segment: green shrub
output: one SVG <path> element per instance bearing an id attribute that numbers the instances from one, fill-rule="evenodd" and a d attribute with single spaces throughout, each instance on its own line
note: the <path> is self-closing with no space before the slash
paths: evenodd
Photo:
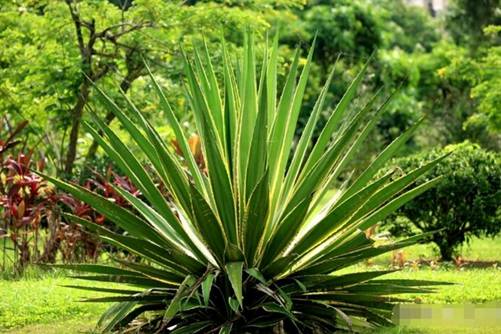
<path id="1" fill-rule="evenodd" d="M 144 201 L 117 187 L 117 191 L 132 204 L 136 214 L 82 187 L 51 178 L 53 183 L 89 204 L 128 233 L 121 235 L 77 217 L 67 215 L 75 222 L 94 230 L 104 240 L 143 258 L 141 263 L 118 260 L 116 266 L 83 264 L 63 266 L 95 275 L 77 277 L 91 281 L 112 281 L 132 285 L 129 289 L 91 289 L 111 293 L 110 297 L 88 300 L 96 302 L 115 302 L 98 323 L 102 331 L 119 331 L 121 327 L 130 326 L 141 332 L 186 333 L 269 333 L 275 330 L 284 330 L 290 333 L 329 333 L 350 328 L 357 331 L 363 328 L 390 324 L 395 294 L 433 291 L 422 287 L 436 284 L 428 281 L 380 279 L 387 271 L 362 272 L 332 275 L 337 271 L 379 254 L 415 243 L 423 236 L 412 237 L 399 242 L 376 246 L 362 231 L 374 225 L 407 201 L 434 186 L 440 179 L 435 178 L 414 188 L 408 188 L 420 176 L 439 162 L 439 158 L 394 181 L 389 173 L 372 182 L 374 174 L 412 134 L 415 126 L 396 140 L 355 180 L 328 202 L 321 201 L 331 181 L 336 179 L 375 126 L 383 106 L 374 106 L 375 97 L 365 107 L 349 109 L 350 103 L 362 82 L 367 66 L 358 75 L 332 114 L 315 143 L 310 141 L 331 80 L 326 82 L 301 138 L 292 151 L 295 128 L 308 78 L 313 48 L 301 70 L 299 52 L 293 60 L 282 93 L 277 95 L 277 38 L 265 55 L 261 75 L 257 75 L 252 35 L 247 35 L 238 71 L 233 71 L 232 56 L 223 49 L 222 85 L 218 81 L 206 48 L 196 51 L 193 60 L 185 59 L 187 98 L 193 111 L 205 161 L 200 170 L 180 125 L 156 81 L 152 78 L 163 108 L 184 158 L 174 152 L 129 100 L 128 112 L 121 111 L 101 90 L 96 89 L 102 104 L 112 111 L 143 153 L 137 156 L 98 118 L 86 128 L 144 196 Z M 169 196 L 163 196 L 159 188 L 169 190 Z"/>
<path id="2" fill-rule="evenodd" d="M 391 232 L 396 235 L 407 235 L 416 228 L 422 232 L 441 230 L 428 239 L 438 246 L 442 259 L 451 260 L 457 248 L 471 237 L 493 236 L 501 231 L 501 155 L 483 150 L 475 145 L 466 142 L 461 144 L 447 146 L 443 149 L 438 149 L 395 160 L 394 164 L 400 167 L 405 173 L 421 165 L 423 160 L 435 158 L 449 152 L 454 152 L 441 164 L 436 166 L 424 177 L 417 181 L 417 185 L 440 175 L 444 177 L 443 181 L 435 188 L 417 197 L 399 209 L 397 215 L 404 215 L 407 219 L 386 222 Z"/>

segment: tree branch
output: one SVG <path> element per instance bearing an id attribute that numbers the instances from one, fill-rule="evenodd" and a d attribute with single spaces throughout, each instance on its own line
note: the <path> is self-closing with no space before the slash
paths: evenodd
<path id="1" fill-rule="evenodd" d="M 131 32 L 145 28 L 154 26 L 154 22 L 146 22 L 134 24 L 125 22 L 108 27 L 100 32 L 96 33 L 97 38 L 103 38 L 108 39 L 110 38 L 117 39 Z M 120 31 L 114 34 L 110 34 L 111 30 L 112 31 L 116 29 L 121 29 Z M 128 29 L 124 29 L 125 27 L 129 27 Z"/>
<path id="2" fill-rule="evenodd" d="M 86 53 L 82 30 L 82 22 L 79 15 L 77 10 L 74 6 L 74 1 L 72 0 L 67 0 L 65 1 L 69 9 L 72 20 L 74 22 L 77 38 L 77 40 L 82 59 L 86 59 Z"/>

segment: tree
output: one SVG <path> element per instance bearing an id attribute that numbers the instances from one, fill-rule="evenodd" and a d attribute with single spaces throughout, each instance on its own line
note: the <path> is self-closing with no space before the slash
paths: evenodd
<path id="1" fill-rule="evenodd" d="M 322 81 L 330 70 L 329 66 L 336 61 L 336 77 L 342 78 L 330 87 L 328 95 L 333 101 L 338 101 L 358 70 L 372 57 L 369 68 L 372 80 L 365 82 L 364 88 L 367 98 L 376 92 L 381 86 L 386 94 L 398 87 L 398 93 L 383 114 L 378 126 L 378 134 L 370 144 L 365 146 L 366 154 L 356 164 L 368 163 L 377 150 L 390 142 L 402 133 L 404 129 L 419 118 L 424 105 L 419 96 L 420 69 L 415 65 L 420 56 L 432 50 L 440 37 L 439 25 L 425 10 L 408 5 L 399 0 L 364 0 L 346 1 L 318 0 L 309 2 L 305 9 L 295 12 L 301 19 L 289 24 L 282 41 L 290 46 L 306 41 L 312 42 L 314 35 L 319 46 L 316 50 L 316 64 L 312 68 L 312 90 Z M 304 125 L 314 105 L 313 94 L 307 93 L 307 100 L 299 121 Z M 406 152 L 414 151 L 419 147 L 416 140 L 410 140 Z M 304 126 L 300 126 L 297 131 L 299 136 Z M 360 105 L 366 101 L 359 100 Z M 325 119 L 325 113 L 320 119 Z"/>
<path id="2" fill-rule="evenodd" d="M 391 165 L 398 166 L 405 174 L 420 166 L 422 159 L 431 159 L 440 157 L 447 153 L 452 154 L 427 174 L 419 183 L 443 174 L 443 181 L 435 188 L 403 206 L 393 218 L 384 223 L 395 236 L 411 235 L 416 229 L 422 232 L 438 231 L 427 240 L 436 244 L 440 251 L 442 259 L 450 261 L 460 246 L 474 236 L 479 237 L 496 236 L 501 230 L 501 155 L 483 150 L 478 146 L 466 142 L 461 144 L 448 146 L 442 150 L 438 149 L 395 160 Z M 408 220 L 395 220 L 399 216 L 403 216 Z"/>
<path id="3" fill-rule="evenodd" d="M 134 53 L 140 52 L 140 45 L 129 45 L 122 42 L 123 38 L 132 32 L 153 26 L 153 22 L 147 21 L 130 22 L 126 21 L 122 13 L 122 22 L 107 26 L 101 30 L 97 30 L 95 17 L 87 20 L 82 17 L 79 8 L 79 1 L 73 0 L 64 0 L 69 10 L 75 29 L 76 38 L 81 60 L 80 67 L 82 77 L 74 105 L 71 110 L 71 116 L 72 120 L 64 167 L 64 171 L 67 175 L 71 175 L 76 157 L 80 126 L 84 110 L 89 98 L 92 83 L 96 83 L 110 71 L 112 66 L 116 66 L 117 58 L 121 58 L 121 53 L 125 52 L 125 61 L 127 72 L 119 87 L 126 93 L 132 81 L 141 75 L 141 62 L 134 62 Z M 92 157 L 96 149 L 91 146 L 88 156 Z M 107 116 L 106 121 L 111 122 L 111 116 Z"/>
<path id="4" fill-rule="evenodd" d="M 457 42 L 470 44 L 475 47 L 483 43 L 487 39 L 482 30 L 487 26 L 492 25 L 501 24 L 501 16 L 499 12 L 501 8 L 501 0 L 453 0 L 449 5 L 446 14 L 446 27 Z"/>
<path id="5" fill-rule="evenodd" d="M 501 136 L 499 132 L 501 125 L 499 108 L 500 94 L 497 88 L 501 79 L 498 68 L 501 63 L 501 56 L 500 47 L 485 45 L 473 55 L 467 48 L 444 41 L 436 45 L 431 52 L 417 56 L 414 61 L 415 67 L 419 73 L 419 80 L 416 86 L 417 92 L 417 99 L 423 104 L 422 108 L 429 118 L 430 126 L 426 135 L 427 145 L 444 144 L 450 144 L 468 140 L 479 144 L 485 148 L 497 151 L 501 150 Z"/>
<path id="6" fill-rule="evenodd" d="M 139 75 L 137 56 L 141 49 L 139 43 L 128 43 L 132 40 L 124 41 L 133 32 L 152 26 L 151 21 L 136 19 L 129 20 L 120 8 L 105 2 L 82 3 L 78 1 L 66 0 L 47 3 L 37 1 L 18 7 L 10 7 L 0 18 L 0 24 L 8 26 L 1 36 L 0 42 L 5 47 L 9 46 L 11 51 L 3 54 L 1 58 L 3 79 L 0 85 L 0 89 L 4 95 L 0 102 L 9 110 L 23 118 L 32 120 L 39 133 L 47 132 L 47 125 L 51 125 L 51 133 L 46 135 L 53 154 L 58 162 L 60 171 L 71 174 L 76 157 L 80 126 L 90 94 L 92 84 L 121 71 L 122 63 L 124 69 L 120 85 L 125 91 Z M 64 133 L 58 134 L 58 129 Z"/>
<path id="7" fill-rule="evenodd" d="M 202 1 L 187 3 L 183 1 L 144 0 L 126 1 L 95 1 L 61 0 L 47 2 L 43 0 L 30 1 L 26 0 L 4 5 L 0 14 L 0 46 L 5 52 L 0 53 L 0 108 L 19 118 L 32 120 L 32 131 L 45 139 L 45 149 L 55 163 L 54 167 L 59 173 L 76 174 L 82 170 L 81 157 L 86 156 L 90 165 L 98 146 L 80 133 L 80 123 L 89 118 L 85 111 L 92 99 L 91 81 L 99 82 L 120 96 L 119 86 L 123 92 L 138 87 L 132 93 L 141 100 L 148 100 L 146 95 L 151 88 L 143 82 L 135 83 L 144 75 L 143 58 L 149 62 L 153 70 L 159 73 L 168 85 L 181 75 L 180 45 L 184 45 L 186 52 L 191 52 L 192 44 L 202 40 L 202 30 L 210 48 L 219 44 L 220 36 L 225 35 L 230 46 L 244 27 L 262 30 L 270 27 L 270 22 L 283 20 L 276 13 L 287 11 L 288 6 L 299 6 L 301 0 L 251 1 L 240 7 L 228 2 Z M 175 99 L 182 95 L 182 88 L 172 83 L 168 96 Z M 114 115 L 102 115 L 107 123 L 111 123 Z M 75 171 L 75 161 L 79 164 L 80 170 Z M 97 114 L 103 113 L 99 108 L 93 108 Z"/>
<path id="8" fill-rule="evenodd" d="M 383 32 L 383 40 L 389 45 L 384 48 L 398 48 L 410 53 L 417 51 L 431 51 L 435 45 L 441 38 L 440 26 L 438 20 L 432 18 L 427 10 L 417 6 L 410 6 L 403 0 L 372 0 L 371 3 L 379 6 Z"/>
<path id="9" fill-rule="evenodd" d="M 499 89 L 501 86 L 501 75 L 500 71 L 501 61 L 501 47 L 495 42 L 501 38 L 501 26 L 489 26 L 484 29 L 485 36 L 490 37 L 491 45 L 486 48 L 479 59 L 475 62 L 474 73 L 469 79 L 472 85 L 471 96 L 478 101 L 478 112 L 486 117 L 487 124 L 487 130 L 499 133 L 501 129 L 501 111 L 499 107 L 501 103 L 501 93 Z M 498 141 L 501 141 L 501 136 L 497 136 Z M 498 148 L 501 148 L 501 143 L 498 143 Z"/>

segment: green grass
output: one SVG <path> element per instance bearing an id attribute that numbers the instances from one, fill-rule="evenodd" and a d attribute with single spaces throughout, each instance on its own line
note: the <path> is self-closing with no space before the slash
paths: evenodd
<path id="1" fill-rule="evenodd" d="M 95 318 L 91 318 L 87 319 L 81 318 L 83 319 L 74 319 L 67 321 L 59 321 L 55 323 L 42 324 L 30 325 L 24 327 L 5 330 L 0 330 L 1 333 L 12 334 L 59 334 L 63 333 L 68 334 L 91 334 L 95 333 L 93 330 L 96 320 Z"/>
<path id="2" fill-rule="evenodd" d="M 64 285 L 86 285 L 83 281 L 67 278 L 64 271 L 46 273 L 37 268 L 29 268 L 21 280 L 0 280 L 0 332 L 13 334 L 30 333 L 50 334 L 69 333 L 91 333 L 101 313 L 107 308 L 107 304 L 94 304 L 77 302 L 82 298 L 99 296 L 103 294 L 61 287 Z M 441 287 L 438 293 L 426 295 L 409 295 L 408 297 L 420 303 L 448 304 L 479 303 L 501 301 L 501 268 L 469 269 L 456 268 L 455 266 L 442 264 L 433 269 L 428 266 L 409 267 L 387 276 L 389 278 L 405 278 L 433 280 L 456 283 L 455 285 Z M 501 260 L 501 237 L 494 239 L 474 239 L 469 247 L 463 248 L 462 257 L 471 260 Z M 486 334 L 501 333 L 501 328 L 480 328 L 476 329 L 464 328 L 437 329 L 429 328 L 406 328 L 383 329 L 374 333 L 430 334 L 447 333 L 461 333 Z M 411 260 L 420 258 L 437 259 L 432 245 L 418 245 L 404 250 L 406 259 Z M 391 263 L 391 253 L 374 259 L 370 268 L 374 270 L 388 268 Z M 364 264 L 348 270 L 364 269 L 368 264 Z M 9 278 L 8 273 L 0 273 L 0 277 Z"/>
<path id="3" fill-rule="evenodd" d="M 385 276 L 387 278 L 411 279 L 440 281 L 454 283 L 454 285 L 442 286 L 439 288 L 439 292 L 433 294 L 417 295 L 411 295 L 411 297 L 422 303 L 435 304 L 442 304 L 481 303 L 496 301 L 501 301 L 501 268 L 477 269 L 470 269 L 466 270 L 458 269 L 440 269 L 434 270 L 427 268 L 417 270 L 404 270 Z"/>
<path id="4" fill-rule="evenodd" d="M 471 269 L 466 269 L 442 266 L 435 269 L 427 267 L 416 269 L 406 268 L 384 276 L 385 279 L 406 279 L 429 280 L 452 283 L 452 285 L 448 285 L 440 286 L 436 293 L 427 294 L 406 295 L 402 297 L 410 298 L 416 302 L 426 304 L 442 304 L 483 303 L 497 301 L 501 301 L 501 268 Z M 364 264 L 343 270 L 343 273 L 368 270 Z M 382 270 L 389 269 L 386 267 L 371 265 L 369 270 Z"/>
<path id="5" fill-rule="evenodd" d="M 494 238 L 472 238 L 471 243 L 463 245 L 460 251 L 460 256 L 464 259 L 471 261 L 501 261 L 501 235 Z M 439 260 L 439 255 L 437 249 L 433 244 L 421 244 L 406 248 L 402 250 L 405 259 L 411 261 L 421 259 L 419 258 L 430 260 Z M 374 264 L 384 265 L 391 262 L 392 253 L 386 253 L 372 260 Z"/>
<path id="6" fill-rule="evenodd" d="M 55 273 L 47 274 L 42 278 L 26 278 L 18 281 L 10 280 L 0 280 L 0 330 L 37 324 L 54 323 L 58 324 L 64 321 L 74 320 L 81 321 L 85 319 L 92 319 L 84 322 L 88 325 L 95 324 L 96 320 L 101 313 L 106 309 L 107 305 L 103 304 L 87 303 L 77 302 L 86 297 L 96 297 L 102 294 L 82 290 L 65 288 L 63 285 L 86 285 L 81 281 L 65 277 L 61 272 Z"/>

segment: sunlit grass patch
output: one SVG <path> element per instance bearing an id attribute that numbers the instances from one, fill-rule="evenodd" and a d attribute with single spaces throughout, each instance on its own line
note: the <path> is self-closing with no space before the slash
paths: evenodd
<path id="1" fill-rule="evenodd" d="M 102 304 L 83 303 L 77 302 L 85 297 L 95 297 L 102 296 L 102 294 L 95 292 L 82 291 L 63 287 L 63 285 L 84 285 L 82 281 L 64 277 L 59 273 L 46 274 L 44 278 L 34 279 L 29 278 L 16 281 L 10 280 L 0 280 L 0 292 L 2 297 L 0 299 L 0 330 L 5 329 L 25 326 L 33 324 L 56 323 L 72 320 L 80 321 L 84 319 L 93 319 L 85 322 L 89 325 L 94 326 L 99 314 L 103 312 L 107 306 Z"/>

